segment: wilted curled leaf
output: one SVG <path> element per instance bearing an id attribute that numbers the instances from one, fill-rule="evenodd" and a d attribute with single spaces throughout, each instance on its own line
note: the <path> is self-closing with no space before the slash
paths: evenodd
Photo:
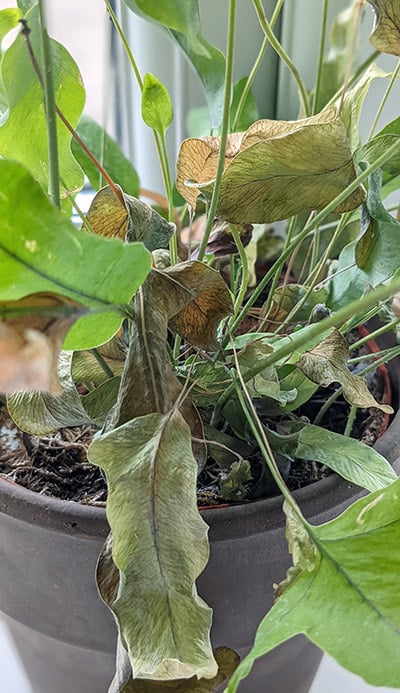
<path id="1" fill-rule="evenodd" d="M 400 56 L 400 6 L 398 0 L 368 0 L 374 9 L 376 18 L 374 27 L 372 33 L 369 38 L 371 44 L 378 50 L 383 52 Z"/>
<path id="2" fill-rule="evenodd" d="M 182 391 L 182 386 L 172 371 L 166 348 L 168 325 L 197 347 L 208 349 L 216 348 L 215 332 L 218 321 L 232 309 L 229 291 L 218 273 L 202 263 L 191 261 L 162 271 L 153 270 L 135 297 L 133 307 L 134 315 L 131 322 L 130 347 L 124 374 L 121 383 L 120 395 L 110 426 L 120 425 L 136 417 L 155 412 L 168 413 L 174 406 Z M 195 438 L 202 438 L 201 420 L 189 397 L 184 397 L 180 409 Z M 200 467 L 204 461 L 204 446 L 196 444 L 195 454 Z"/>
<path id="3" fill-rule="evenodd" d="M 121 198 L 117 197 L 110 187 L 106 186 L 98 191 L 92 202 L 86 218 L 92 231 L 98 235 L 125 240 L 129 242 L 143 242 L 147 249 L 151 251 L 160 248 L 168 248 L 168 243 L 175 230 L 175 225 L 169 222 L 147 204 L 136 198 L 121 191 Z"/>
<path id="4" fill-rule="evenodd" d="M 122 641 L 129 653 L 133 674 L 138 677 L 160 680 L 182 678 L 216 676 L 217 667 L 212 654 L 209 637 L 211 610 L 197 594 L 195 582 L 208 560 L 207 526 L 198 512 L 196 499 L 197 465 L 192 453 L 190 429 L 179 412 L 174 410 L 166 415 L 155 413 L 138 417 L 103 435 L 93 442 L 88 452 L 89 459 L 105 471 L 110 482 L 107 504 L 107 515 L 113 535 L 112 559 L 120 574 L 120 586 L 115 600 L 115 575 L 104 551 L 98 573 L 102 586 L 102 594 L 117 618 Z"/>
<path id="5" fill-rule="evenodd" d="M 303 354 L 297 363 L 298 368 L 312 381 L 324 387 L 333 382 L 338 382 L 342 385 L 344 398 L 354 406 L 363 408 L 374 407 L 380 409 L 386 413 L 393 413 L 392 406 L 378 403 L 368 389 L 364 378 L 353 374 L 348 370 L 347 362 L 349 351 L 347 342 L 338 330 L 333 330 L 330 335 L 310 351 Z"/>
<path id="6" fill-rule="evenodd" d="M 72 301 L 55 294 L 38 293 L 16 301 L 5 301 L 0 303 L 0 392 L 8 394 L 23 390 L 48 391 L 58 395 L 61 391 L 57 370 L 58 357 L 64 339 L 71 325 L 88 310 Z"/>
<path id="7" fill-rule="evenodd" d="M 220 689 L 221 685 L 229 679 L 237 667 L 240 661 L 240 657 L 234 650 L 224 647 L 218 647 L 214 652 L 215 659 L 218 665 L 218 672 L 216 676 L 211 679 L 207 679 L 194 677 L 190 679 L 169 681 L 151 681 L 143 679 L 137 679 L 128 683 L 121 689 L 121 693 L 217 693 Z"/>
<path id="8" fill-rule="evenodd" d="M 262 120 L 255 123 L 244 133 L 234 133 L 229 139 L 221 185 L 217 213 L 220 218 L 239 224 L 272 222 L 312 209 L 321 210 L 328 204 L 354 180 L 356 176 L 345 127 L 336 109 L 332 107 L 314 116 L 296 121 L 282 121 Z M 181 146 L 177 167 L 177 186 L 181 194 L 191 206 L 195 206 L 198 193 L 196 182 L 209 195 L 216 173 L 220 138 L 204 138 L 200 140 L 186 140 Z M 345 212 L 358 207 L 365 198 L 364 188 L 359 187 L 334 211 Z"/>
<path id="9" fill-rule="evenodd" d="M 188 301 L 186 305 L 170 317 L 169 324 L 177 333 L 184 337 L 194 346 L 207 350 L 215 350 L 218 346 L 215 335 L 217 326 L 221 319 L 232 311 L 232 300 L 228 288 L 219 273 L 203 263 L 195 261 L 188 261 L 166 269 L 163 273 L 164 277 L 169 278 L 171 285 L 176 284 L 187 290 L 192 299 Z"/>

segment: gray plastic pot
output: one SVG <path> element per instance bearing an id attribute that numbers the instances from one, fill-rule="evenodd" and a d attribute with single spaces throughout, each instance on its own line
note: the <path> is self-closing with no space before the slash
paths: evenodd
<path id="1" fill-rule="evenodd" d="M 72 502 L 60 501 L 34 493 L 0 477 L 0 609 L 6 617 L 35 693 L 105 693 L 113 674 L 116 631 L 112 617 L 97 595 L 94 576 L 97 557 L 108 529 L 104 511 Z M 208 566 L 198 581 L 199 592 L 214 609 L 212 640 L 214 646 L 227 645 L 244 655 L 251 646 L 257 625 L 273 602 L 273 583 L 283 579 L 290 562 L 284 535 L 284 520 L 279 497 L 246 505 L 203 511 L 210 528 L 211 557 Z M 286 643 L 256 663 L 252 672 L 239 688 L 241 693 L 267 693 L 308 692 L 323 653 L 300 635 Z M 363 492 L 336 476 L 332 476 L 295 493 L 306 518 L 317 524 L 335 517 Z M 375 446 L 393 463 L 400 455 L 400 412 Z M 400 370 L 397 362 L 390 366 L 393 391 L 398 392 Z"/>

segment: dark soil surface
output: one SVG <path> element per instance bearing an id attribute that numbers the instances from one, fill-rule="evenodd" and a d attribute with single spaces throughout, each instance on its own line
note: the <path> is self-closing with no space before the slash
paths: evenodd
<path id="1" fill-rule="evenodd" d="M 20 431 L 12 421 L 3 407 L 0 411 L 0 474 L 29 489 L 46 495 L 101 507 L 105 505 L 107 493 L 106 482 L 100 470 L 87 461 L 86 450 L 96 431 L 86 427 L 62 429 L 56 434 L 39 438 Z M 211 459 L 199 477 L 198 492 L 198 503 L 201 508 L 228 503 L 220 494 L 220 469 Z M 286 474 L 282 470 L 289 488 L 293 490 L 317 481 L 331 473 L 328 468 L 315 462 L 295 460 Z M 352 435 L 368 445 L 373 445 L 382 429 L 383 413 L 378 409 L 358 410 Z M 258 452 L 251 461 L 253 478 L 248 487 L 247 500 L 277 494 L 277 489 L 265 473 L 265 463 Z M 340 396 L 320 423 L 326 428 L 339 433 L 343 433 L 346 423 L 349 406 Z M 331 394 L 335 386 L 320 388 L 302 410 L 298 410 L 297 415 L 312 422 L 322 405 Z M 369 386 L 377 400 L 381 400 L 383 393 L 382 379 L 376 373 L 370 378 Z"/>

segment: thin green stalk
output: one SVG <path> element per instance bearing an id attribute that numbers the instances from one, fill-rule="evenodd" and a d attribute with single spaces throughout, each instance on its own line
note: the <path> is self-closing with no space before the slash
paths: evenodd
<path id="1" fill-rule="evenodd" d="M 336 390 L 334 391 L 324 403 L 319 410 L 313 421 L 313 425 L 319 425 L 323 418 L 326 413 L 334 403 L 343 393 L 343 387 L 341 386 Z"/>
<path id="2" fill-rule="evenodd" d="M 350 411 L 347 420 L 345 428 L 343 435 L 346 437 L 350 437 L 353 427 L 354 423 L 357 413 L 357 408 L 355 405 L 351 405 Z"/>
<path id="3" fill-rule="evenodd" d="M 165 143 L 154 128 L 153 133 L 162 176 L 168 202 L 168 213 L 169 221 L 173 221 L 174 215 L 172 196 L 172 189 L 169 169 L 168 158 L 166 150 Z M 110 0 L 104 0 L 107 10 L 118 33 L 139 87 L 140 91 L 143 92 L 143 81 L 137 63 L 131 50 L 128 42 L 120 23 L 111 5 Z M 171 261 L 175 264 L 177 260 L 177 242 L 175 234 L 171 244 L 170 242 Z M 174 256 L 174 261 L 171 257 Z"/>
<path id="4" fill-rule="evenodd" d="M 112 370 L 106 361 L 100 353 L 97 348 L 94 348 L 90 350 L 93 355 L 105 374 L 109 379 L 114 377 L 114 374 Z"/>
<path id="5" fill-rule="evenodd" d="M 350 346 L 350 351 L 356 350 L 362 346 L 369 341 L 373 340 L 391 330 L 400 324 L 400 318 L 397 318 L 385 324 L 361 338 Z"/>
<path id="6" fill-rule="evenodd" d="M 236 225 L 232 224 L 230 226 L 232 235 L 239 253 L 240 263 L 241 261 L 241 279 L 240 288 L 236 296 L 234 306 L 233 314 L 231 320 L 233 320 L 240 310 L 243 301 L 248 287 L 249 279 L 249 273 L 246 253 L 242 243 L 239 231 Z"/>
<path id="7" fill-rule="evenodd" d="M 350 83 L 352 68 L 356 51 L 356 46 L 357 36 L 360 24 L 362 6 L 365 0 L 355 0 L 354 17 L 354 21 L 352 29 L 352 35 L 347 57 L 347 66 L 338 109 L 339 113 L 341 113 L 344 102 L 345 95 Z"/>
<path id="8" fill-rule="evenodd" d="M 270 42 L 268 36 L 265 35 L 259 52 L 247 79 L 245 86 L 241 95 L 235 116 L 232 126 L 232 130 L 235 131 L 238 126 L 238 123 L 249 93 L 261 63 L 264 57 L 267 48 Z M 279 16 L 284 0 L 278 0 L 274 9 L 270 22 L 271 30 L 273 28 Z"/>
<path id="9" fill-rule="evenodd" d="M 174 210 L 173 197 L 172 184 L 169 164 L 165 138 L 165 135 L 159 137 L 161 159 L 164 183 L 168 205 L 168 221 L 173 222 L 174 220 Z M 169 243 L 170 256 L 172 265 L 176 265 L 179 259 L 178 254 L 178 246 L 176 233 L 174 233 Z"/>
<path id="10" fill-rule="evenodd" d="M 312 241 L 311 245 L 311 249 L 310 270 L 311 272 L 315 271 L 318 265 L 318 257 L 320 245 L 320 226 L 315 231 Z"/>
<path id="11" fill-rule="evenodd" d="M 135 59 L 131 50 L 129 44 L 120 24 L 116 15 L 109 0 L 104 0 L 108 12 L 114 25 L 114 26 L 118 33 L 122 44 L 123 45 L 134 73 L 136 79 L 141 92 L 143 91 L 143 81 L 141 77 L 140 72 Z"/>
<path id="12" fill-rule="evenodd" d="M 348 212 L 348 213 L 343 214 L 339 222 L 336 227 L 334 232 L 331 237 L 327 247 L 316 265 L 312 271 L 307 279 L 307 285 L 314 286 L 319 275 L 323 269 L 330 255 L 332 249 L 337 240 L 342 232 L 350 217 L 352 213 Z"/>
<path id="13" fill-rule="evenodd" d="M 295 80 L 298 86 L 300 94 L 300 99 L 305 116 L 309 116 L 310 114 L 307 91 L 301 79 L 299 72 L 279 41 L 278 40 L 272 30 L 271 25 L 267 20 L 261 0 L 252 0 L 257 13 L 260 25 L 272 46 L 279 57 L 287 66 Z"/>
<path id="14" fill-rule="evenodd" d="M 368 310 L 379 302 L 387 299 L 395 293 L 400 290 L 400 277 L 397 276 L 385 285 L 382 285 L 360 298 L 341 308 L 335 313 L 331 315 L 319 322 L 309 325 L 307 329 L 299 332 L 294 332 L 291 337 L 282 347 L 278 348 L 266 358 L 259 361 L 253 367 L 248 369 L 244 377 L 246 382 L 255 377 L 258 373 L 291 355 L 291 354 L 331 328 L 340 326 L 356 314 L 363 314 Z M 220 411 L 235 389 L 235 384 L 231 383 L 219 399 L 217 407 Z"/>
<path id="15" fill-rule="evenodd" d="M 390 81 L 384 94 L 377 110 L 369 133 L 368 140 L 371 139 L 375 130 L 380 117 L 386 102 L 397 78 L 400 70 L 400 60 L 399 60 L 396 67 L 393 72 Z"/>
<path id="16" fill-rule="evenodd" d="M 242 375 L 240 371 L 235 350 L 234 356 L 240 382 L 240 386 L 235 378 L 234 384 L 238 399 L 246 419 L 270 472 L 286 503 L 290 506 L 297 517 L 303 525 L 307 528 L 308 524 L 302 514 L 300 509 L 283 480 L 264 429 L 247 389 Z"/>
<path id="17" fill-rule="evenodd" d="M 229 268 L 230 286 L 230 290 L 233 295 L 235 295 L 236 283 L 236 273 L 235 258 L 234 254 L 230 254 L 229 257 Z"/>
<path id="18" fill-rule="evenodd" d="M 41 35 L 41 41 L 43 56 L 43 84 L 45 104 L 48 142 L 49 175 L 50 193 L 51 200 L 56 207 L 60 208 L 60 191 L 59 170 L 56 107 L 50 41 L 48 34 L 43 0 L 39 0 L 38 5 L 40 21 Z"/>
<path id="19" fill-rule="evenodd" d="M 400 150 L 400 141 L 396 141 L 389 147 L 371 164 L 366 167 L 347 187 L 322 210 L 317 214 L 313 218 L 303 229 L 301 233 L 297 235 L 293 242 L 284 249 L 278 259 L 265 275 L 239 314 L 231 329 L 233 334 L 245 316 L 267 285 L 294 250 L 300 242 L 302 242 L 311 231 L 322 222 L 322 220 L 332 212 L 370 176 L 373 172 Z"/>
<path id="20" fill-rule="evenodd" d="M 204 233 L 199 249 L 198 258 L 199 262 L 203 259 L 214 220 L 214 217 L 217 209 L 220 187 L 225 164 L 225 155 L 227 138 L 229 127 L 229 120 L 233 70 L 234 46 L 236 15 L 236 0 L 230 0 L 229 7 L 228 28 L 226 58 L 226 63 L 224 89 L 223 115 L 221 128 L 220 147 L 216 175 Z"/>
<path id="21" fill-rule="evenodd" d="M 370 361 L 373 357 L 375 365 L 379 358 L 379 366 L 381 362 L 386 362 L 391 360 L 397 356 L 400 352 L 400 345 L 396 345 L 396 346 L 383 349 L 378 352 L 371 352 L 360 356 L 347 359 L 349 364 L 354 364 L 361 363 L 364 361 Z"/>
<path id="22" fill-rule="evenodd" d="M 375 51 L 368 56 L 368 57 L 355 71 L 348 81 L 347 80 L 346 89 L 347 89 L 353 85 L 358 79 L 366 70 L 381 54 L 379 51 Z M 343 92 L 343 85 L 331 98 L 329 102 L 326 104 L 325 108 L 327 108 L 335 103 L 341 96 Z"/>
<path id="23" fill-rule="evenodd" d="M 322 70 L 324 55 L 325 44 L 327 25 L 327 18 L 328 12 L 329 0 L 323 0 L 323 4 L 322 13 L 320 37 L 316 82 L 313 97 L 311 112 L 312 116 L 316 113 L 317 109 L 322 77 Z"/>

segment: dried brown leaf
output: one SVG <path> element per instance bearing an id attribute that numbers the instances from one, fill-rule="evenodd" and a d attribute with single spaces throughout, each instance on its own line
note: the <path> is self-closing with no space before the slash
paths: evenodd
<path id="1" fill-rule="evenodd" d="M 41 293 L 32 295 L 16 301 L 0 302 L 0 391 L 6 394 L 11 394 L 18 391 L 46 391 L 60 395 L 61 389 L 57 371 L 58 357 L 65 337 L 70 327 L 86 310 L 72 301 L 58 295 Z"/>
<path id="2" fill-rule="evenodd" d="M 86 218 L 91 230 L 96 234 L 110 238 L 119 238 L 128 242 L 142 242 L 150 250 L 168 247 L 168 242 L 175 229 L 175 225 L 170 223 L 156 211 L 140 200 L 121 191 L 121 198 L 117 197 L 110 187 L 106 186 L 98 191 L 92 202 Z"/>
<path id="3" fill-rule="evenodd" d="M 207 350 L 215 350 L 218 346 L 216 335 L 217 326 L 222 318 L 230 313 L 232 309 L 232 301 L 230 293 L 225 283 L 219 273 L 203 263 L 195 261 L 189 261 L 166 269 L 164 275 L 185 289 L 191 296 L 191 300 L 182 308 L 170 317 L 169 324 L 179 334 L 185 338 L 194 346 Z"/>

